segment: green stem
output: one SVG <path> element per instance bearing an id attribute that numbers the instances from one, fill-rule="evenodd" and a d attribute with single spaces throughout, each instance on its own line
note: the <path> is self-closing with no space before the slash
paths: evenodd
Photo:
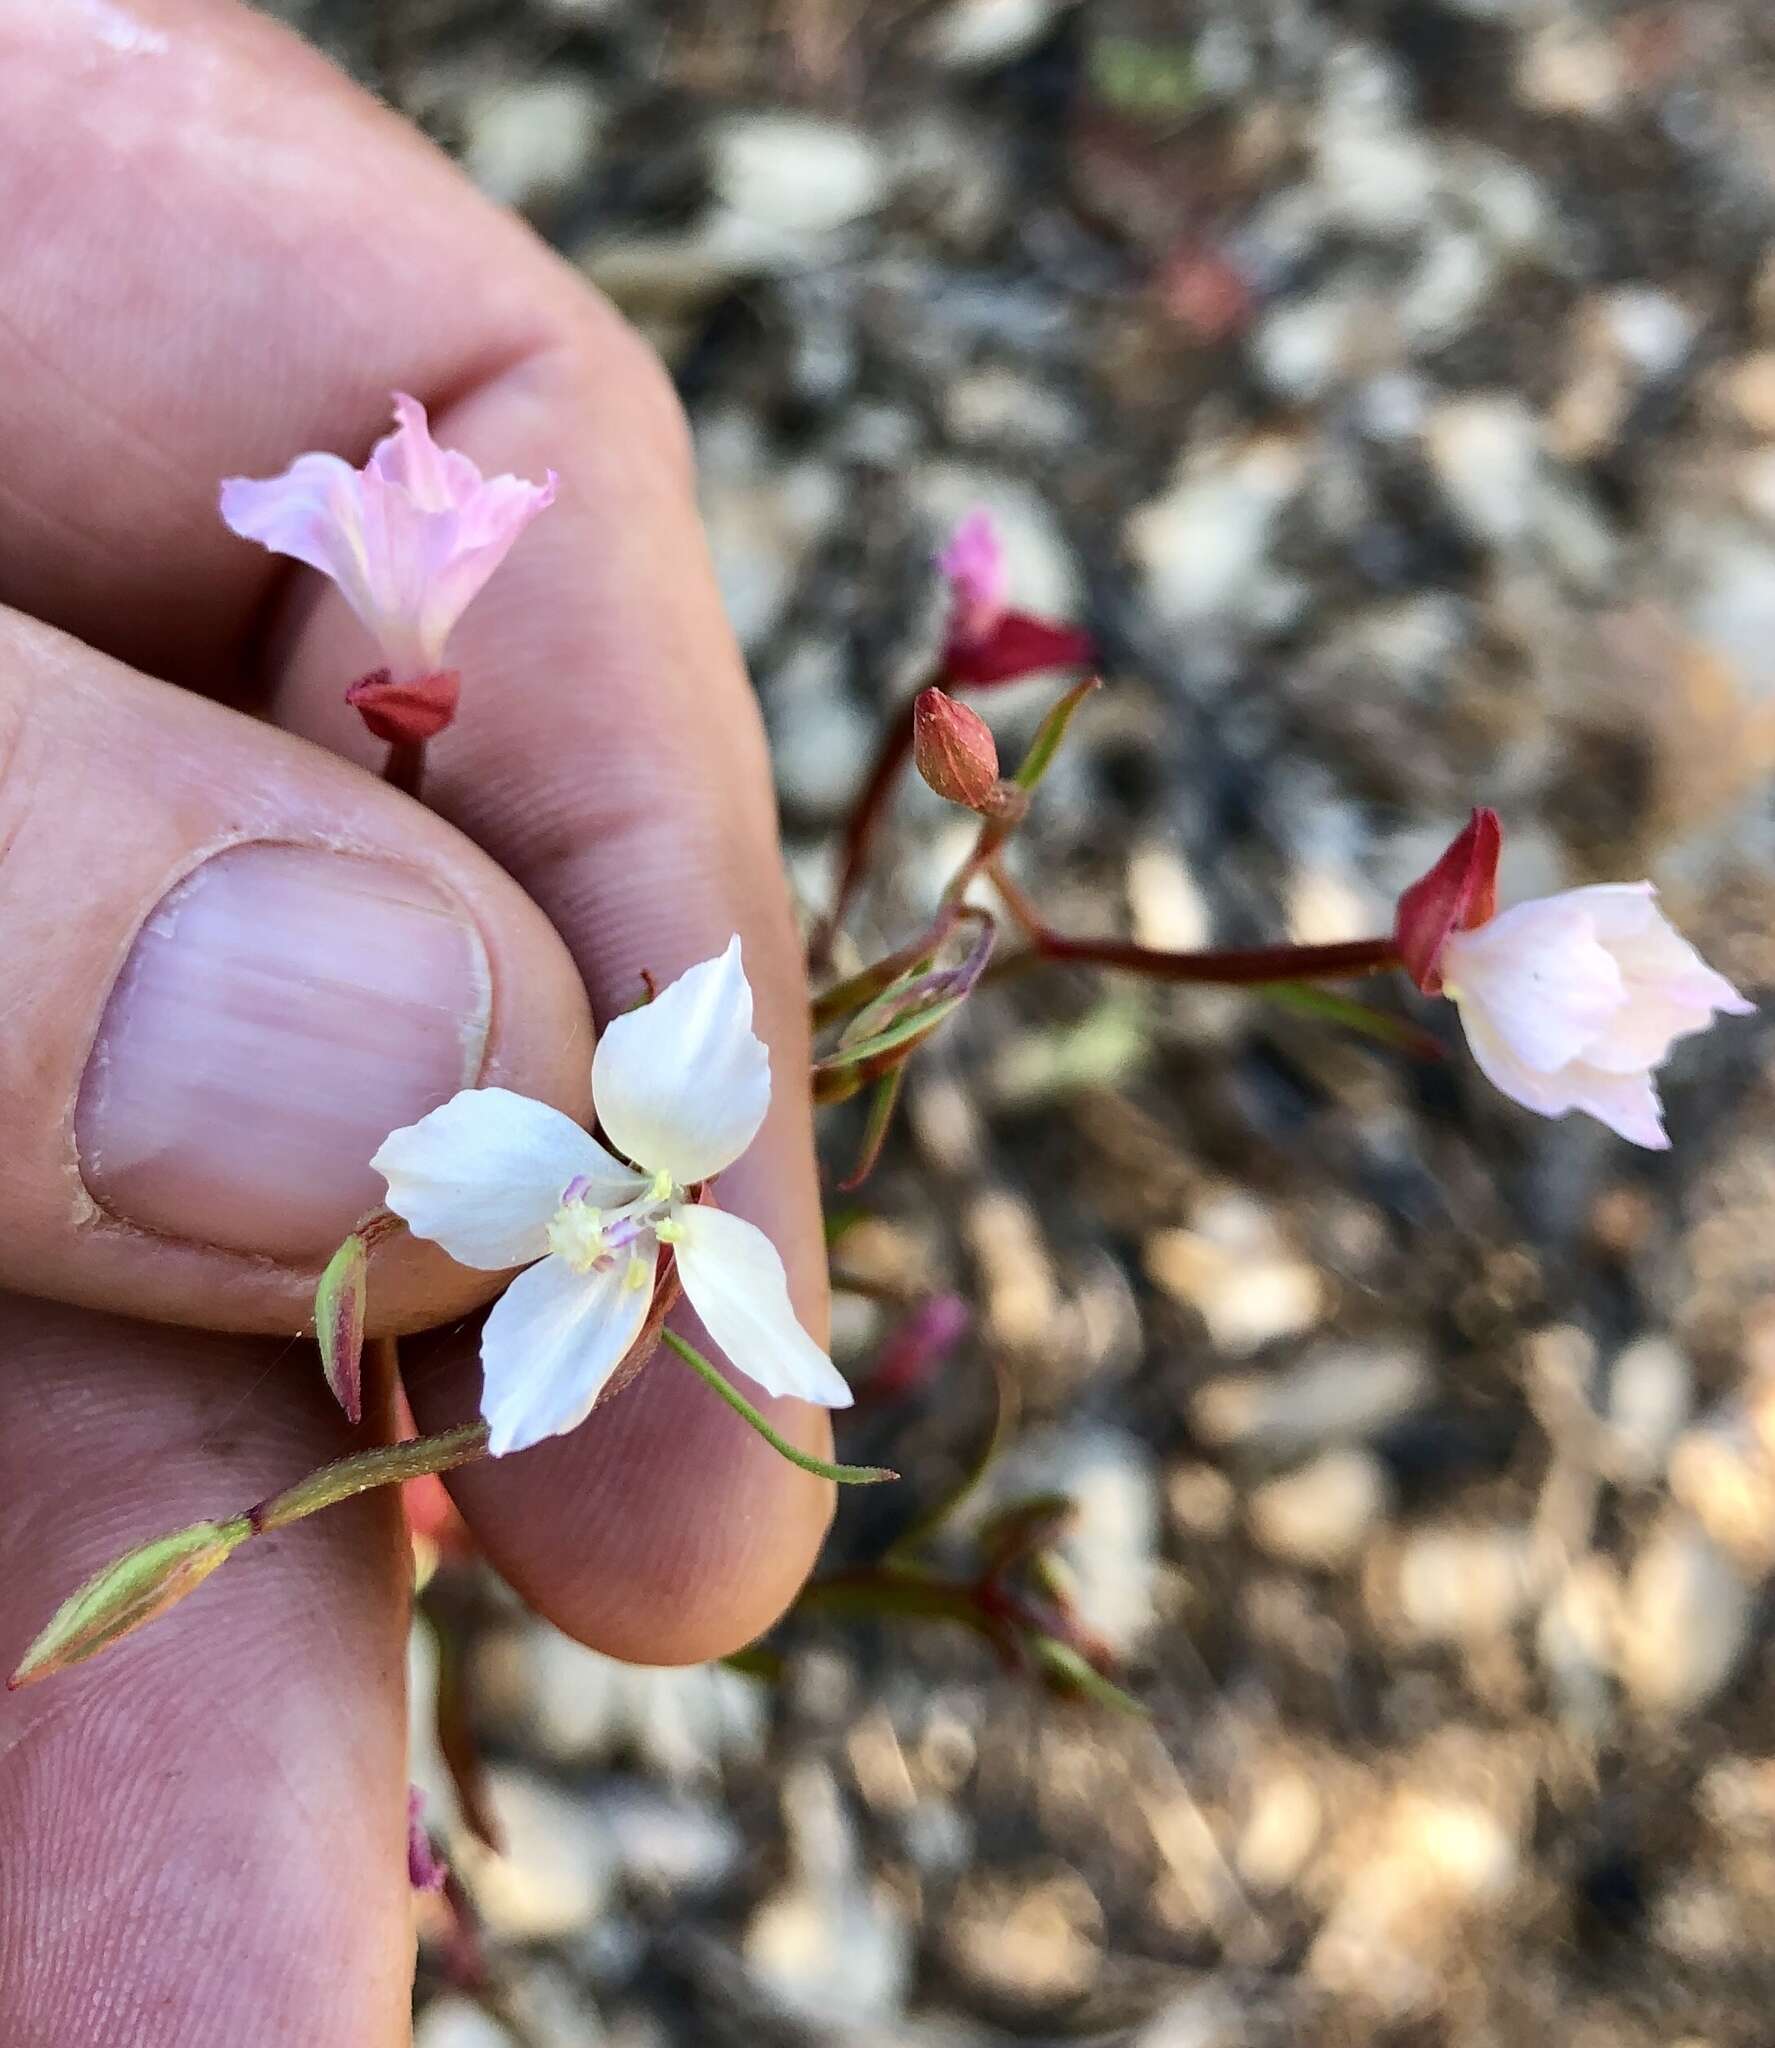
<path id="1" fill-rule="evenodd" d="M 282 1527 L 367 1491 L 392 1483 L 451 1470 L 485 1454 L 490 1429 L 483 1420 L 427 1437 L 420 1437 L 348 1456 L 323 1467 L 249 1510 L 247 1518 L 255 1534 Z"/>
<path id="2" fill-rule="evenodd" d="M 663 1332 L 665 1343 L 698 1374 L 700 1378 L 786 1460 L 804 1470 L 838 1484 L 874 1484 L 898 1479 L 900 1475 L 890 1468 L 833 1464 L 803 1452 L 776 1431 L 753 1404 L 740 1394 L 702 1353 L 670 1329 Z"/>

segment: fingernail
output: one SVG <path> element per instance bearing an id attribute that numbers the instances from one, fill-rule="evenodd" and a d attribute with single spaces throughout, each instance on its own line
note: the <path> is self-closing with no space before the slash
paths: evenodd
<path id="1" fill-rule="evenodd" d="M 216 855 L 175 887 L 150 915 L 108 999 L 77 1103 L 75 1136 L 84 1181 L 95 1200 L 112 1215 L 167 1235 L 293 1262 L 325 1257 L 380 1198 L 383 1184 L 367 1163 L 388 1131 L 416 1119 L 478 1076 L 490 1018 L 489 970 L 482 941 L 463 907 L 416 871 L 377 860 L 280 845 L 246 845 Z"/>

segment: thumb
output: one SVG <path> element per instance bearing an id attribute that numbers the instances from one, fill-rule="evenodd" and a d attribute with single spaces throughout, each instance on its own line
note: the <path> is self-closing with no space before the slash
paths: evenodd
<path id="1" fill-rule="evenodd" d="M 384 1136 L 469 1084 L 496 1082 L 584 1114 L 593 1034 L 580 976 L 546 918 L 491 860 L 439 819 L 321 750 L 133 671 L 19 615 L 0 611 L 0 945 L 8 986 L 0 1044 L 0 1284 L 94 1307 L 224 1329 L 293 1332 L 304 1325 L 318 1267 L 383 1193 L 367 1162 Z M 415 1327 L 470 1308 L 490 1287 L 404 1234 L 379 1250 L 372 1294 L 377 1328 Z"/>

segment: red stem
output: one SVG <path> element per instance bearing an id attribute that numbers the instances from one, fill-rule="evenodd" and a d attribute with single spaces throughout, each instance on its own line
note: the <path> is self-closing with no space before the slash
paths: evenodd
<path id="1" fill-rule="evenodd" d="M 1124 970 L 1160 981 L 1236 985 L 1359 977 L 1401 965 L 1393 936 L 1314 946 L 1294 945 L 1174 952 L 1111 939 L 1080 938 L 1060 933 L 1048 926 L 1032 900 L 995 859 L 990 866 L 991 877 L 1014 921 L 1023 929 L 1036 956 Z"/>
<path id="2" fill-rule="evenodd" d="M 861 878 L 873 840 L 914 743 L 915 693 L 885 731 L 870 772 L 854 804 L 843 836 L 839 876 L 830 910 L 810 945 L 810 963 L 817 967 L 824 965 Z"/>
<path id="3" fill-rule="evenodd" d="M 383 771 L 383 780 L 416 800 L 420 798 L 424 776 L 426 745 L 424 741 L 392 741 Z"/>
<path id="4" fill-rule="evenodd" d="M 1212 949 L 1189 953 L 1168 952 L 1128 942 L 1071 937 L 1044 931 L 1033 942 L 1044 958 L 1076 961 L 1128 971 L 1161 981 L 1238 985 L 1361 977 L 1400 965 L 1392 936 L 1317 946 L 1284 945 L 1243 949 Z"/>

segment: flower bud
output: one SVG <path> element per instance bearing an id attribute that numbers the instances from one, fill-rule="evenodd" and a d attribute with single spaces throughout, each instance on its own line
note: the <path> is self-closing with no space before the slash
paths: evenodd
<path id="1" fill-rule="evenodd" d="M 920 777 L 942 798 L 980 813 L 991 808 L 1000 777 L 997 748 L 990 730 L 977 714 L 933 686 L 920 693 L 914 708 L 914 757 Z"/>
<path id="2" fill-rule="evenodd" d="M 362 1419 L 362 1355 L 364 1346 L 367 1292 L 367 1254 L 364 1238 L 354 1233 L 346 1239 L 325 1268 L 315 1294 L 314 1326 L 327 1384 L 349 1422 L 357 1425 Z"/>
<path id="3" fill-rule="evenodd" d="M 410 680 L 396 680 L 385 667 L 363 677 L 346 689 L 345 700 L 357 710 L 372 735 L 391 744 L 416 744 L 430 740 L 446 729 L 455 718 L 460 692 L 460 676 L 454 671 L 432 672 Z"/>
<path id="4" fill-rule="evenodd" d="M 253 1531 L 244 1515 L 222 1525 L 208 1520 L 136 1547 L 105 1567 L 65 1601 L 28 1650 L 6 1685 L 10 1691 L 75 1665 L 169 1610 L 213 1573 Z"/>
<path id="5" fill-rule="evenodd" d="M 1430 870 L 1400 895 L 1396 914 L 1395 941 L 1402 964 L 1424 994 L 1442 992 L 1442 952 L 1448 940 L 1457 932 L 1474 930 L 1495 916 L 1497 875 L 1501 849 L 1501 827 L 1497 812 L 1481 806 Z"/>

